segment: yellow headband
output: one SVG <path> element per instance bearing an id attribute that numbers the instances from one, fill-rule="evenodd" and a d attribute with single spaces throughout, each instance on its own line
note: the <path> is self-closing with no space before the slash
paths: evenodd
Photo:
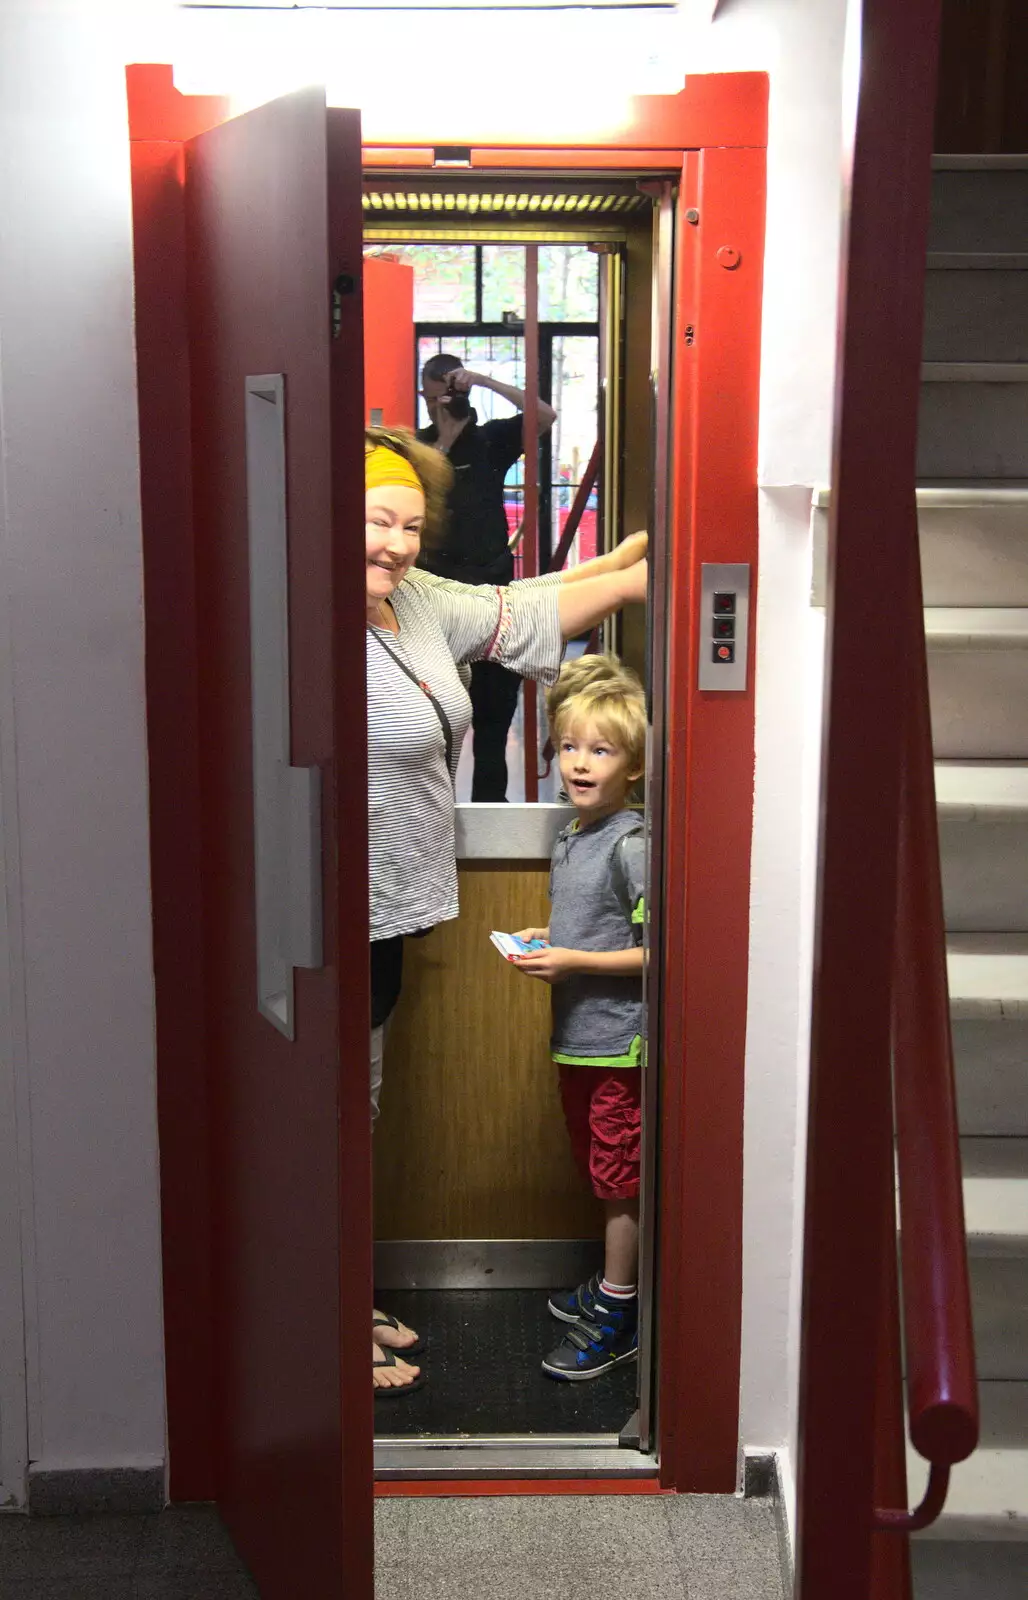
<path id="1" fill-rule="evenodd" d="M 413 465 L 404 457 L 397 452 L 384 446 L 377 446 L 366 452 L 365 463 L 366 490 L 387 485 L 398 485 L 415 489 L 423 494 L 423 486 Z"/>

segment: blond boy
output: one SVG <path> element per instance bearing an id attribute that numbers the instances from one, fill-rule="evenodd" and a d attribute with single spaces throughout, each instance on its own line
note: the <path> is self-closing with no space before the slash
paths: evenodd
<path id="1" fill-rule="evenodd" d="M 548 948 L 516 958 L 518 970 L 552 985 L 552 1056 L 559 1066 L 563 1106 L 574 1153 L 606 1210 L 604 1271 L 576 1289 L 552 1295 L 548 1309 L 567 1328 L 563 1340 L 543 1361 L 543 1371 L 557 1380 L 589 1380 L 638 1355 L 637 1276 L 643 947 L 644 846 L 641 815 L 626 805 L 631 788 L 643 773 L 646 723 L 645 701 L 639 680 L 610 657 L 585 657 L 566 666 L 548 696 L 548 711 L 564 788 L 577 815 L 556 839 L 550 874 L 550 928 L 522 930 L 521 938 L 546 938 Z"/>

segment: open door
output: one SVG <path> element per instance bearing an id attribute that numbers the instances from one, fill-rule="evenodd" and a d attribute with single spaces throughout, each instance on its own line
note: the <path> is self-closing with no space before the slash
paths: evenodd
<path id="1" fill-rule="evenodd" d="M 213 1123 L 216 1469 L 217 1503 L 266 1600 L 342 1596 L 355 1599 L 372 1594 L 372 1399 L 367 1350 L 371 1291 L 363 584 L 363 500 L 360 132 L 356 113 L 326 111 L 323 94 L 307 89 L 203 133 L 185 143 L 185 194 L 197 583 L 207 1043 Z"/>

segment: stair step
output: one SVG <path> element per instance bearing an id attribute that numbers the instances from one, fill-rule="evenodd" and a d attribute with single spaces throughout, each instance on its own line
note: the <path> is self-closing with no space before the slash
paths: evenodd
<path id="1" fill-rule="evenodd" d="M 1028 933 L 978 933 L 951 934 L 946 941 L 951 1015 L 954 1020 L 1028 1021 Z"/>
<path id="2" fill-rule="evenodd" d="M 1028 1255 L 1016 1253 L 1013 1249 L 986 1254 L 984 1243 L 980 1252 L 977 1248 L 969 1252 L 969 1270 L 975 1341 L 976 1369 L 980 1380 L 1028 1382 Z M 1023 1443 L 1028 1449 L 1028 1432 L 1024 1432 Z"/>
<path id="3" fill-rule="evenodd" d="M 954 1541 L 951 1532 L 932 1538 L 925 1536 L 916 1537 L 911 1548 L 914 1600 L 1024 1600 L 1026 1589 L 1026 1567 L 1028 1552 L 1021 1543 L 987 1539 Z"/>
<path id="4" fill-rule="evenodd" d="M 1028 507 L 1028 480 L 1017 481 L 976 478 L 960 481 L 948 479 L 939 482 L 919 481 L 915 491 L 919 512 L 928 509 L 965 509 L 982 508 L 1012 509 Z M 818 510 L 828 510 L 831 504 L 831 488 L 822 484 L 812 491 L 812 505 Z"/>
<path id="5" fill-rule="evenodd" d="M 989 255 L 961 257 L 955 255 L 930 257 L 925 282 L 922 356 L 930 369 L 922 375 L 930 378 L 931 367 L 941 363 L 1024 363 L 1028 358 L 1028 263 L 1028 257 Z M 956 267 L 937 265 L 939 261 L 959 262 Z M 1023 266 L 1010 265 L 1021 260 Z"/>
<path id="6" fill-rule="evenodd" d="M 928 248 L 930 252 L 1021 252 L 1028 235 L 1028 168 L 1023 157 L 1006 158 L 948 157 L 945 166 L 935 166 L 932 179 L 931 208 Z"/>
<path id="7" fill-rule="evenodd" d="M 1018 760 L 1028 752 L 1028 607 L 928 607 L 925 612 L 934 748 L 938 759 Z"/>
<path id="8" fill-rule="evenodd" d="M 945 153 L 932 153 L 931 166 L 933 174 L 954 171 L 963 172 L 1028 171 L 1028 154 L 1017 152 L 980 153 L 976 152 L 949 152 Z"/>
<path id="9" fill-rule="evenodd" d="M 917 491 L 922 580 L 926 606 L 994 607 L 1028 606 L 1028 484 L 956 486 L 951 484 L 923 485 Z M 824 583 L 830 492 L 821 488 L 814 495 L 812 524 L 814 546 L 812 604 L 825 604 Z"/>
<path id="10" fill-rule="evenodd" d="M 993 1137 L 1028 1137 L 1028 1021 L 1000 1020 L 954 1020 L 951 1027 L 958 1098 L 959 1124 L 963 1134 Z"/>
<path id="11" fill-rule="evenodd" d="M 925 635 L 930 649 L 1003 650 L 1028 645 L 1028 607 L 925 607 Z"/>
<path id="12" fill-rule="evenodd" d="M 1028 382 L 1028 363 L 1016 360 L 1001 361 L 995 360 L 951 359 L 947 360 L 928 360 L 922 363 L 921 375 L 923 384 L 954 383 L 1004 385 L 1019 385 Z"/>
<path id="13" fill-rule="evenodd" d="M 1028 1138 L 973 1138 L 961 1138 L 965 1219 L 969 1254 L 978 1257 L 1028 1256 Z"/>
<path id="14" fill-rule="evenodd" d="M 930 363 L 921 386 L 918 428 L 917 477 L 923 480 L 991 478 L 1005 481 L 1028 477 L 1028 385 L 1022 373 L 1026 363 Z"/>
<path id="15" fill-rule="evenodd" d="M 1016 932 L 1028 928 L 1028 763 L 981 763 L 937 762 L 935 776 L 946 929 L 958 932 Z"/>
<path id="16" fill-rule="evenodd" d="M 940 820 L 956 823 L 987 823 L 1004 820 L 1028 822 L 1028 760 L 1004 763 L 957 761 L 940 761 L 935 764 L 935 788 Z M 1028 902 L 1025 903 L 1025 915 L 1028 922 Z"/>
<path id="17" fill-rule="evenodd" d="M 1028 1137 L 1028 933 L 949 933 L 947 943 L 952 1035 L 961 1132 L 968 1136 Z"/>
<path id="18" fill-rule="evenodd" d="M 1005 271 L 1014 272 L 1028 269 L 1028 253 L 1013 251 L 990 252 L 982 251 L 932 251 L 927 254 L 926 263 L 928 272 L 977 271 Z"/>

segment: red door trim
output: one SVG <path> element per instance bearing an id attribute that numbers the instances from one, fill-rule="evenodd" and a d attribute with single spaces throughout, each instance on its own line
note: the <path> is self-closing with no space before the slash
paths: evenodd
<path id="1" fill-rule="evenodd" d="M 664 938 L 662 1111 L 658 1328 L 664 1329 L 658 1398 L 662 1482 L 684 1490 L 730 1493 L 736 1489 L 741 1345 L 743 1127 L 753 793 L 757 542 L 756 472 L 765 167 L 763 151 L 710 149 L 687 154 L 679 198 L 675 331 L 664 842 Z M 699 643 L 708 636 L 698 616 L 701 562 L 749 562 L 751 569 L 748 688 L 736 693 L 700 692 L 696 686 Z"/>
<path id="2" fill-rule="evenodd" d="M 684 1070 L 666 1073 L 661 1164 L 661 1325 L 676 1331 L 659 1364 L 660 1483 L 676 1490 L 731 1492 L 736 1484 L 741 1307 L 742 1149 L 754 724 L 752 602 L 749 691 L 736 696 L 702 695 L 695 689 L 695 580 L 701 560 L 750 561 L 755 585 L 757 546 L 756 448 L 764 212 L 767 79 L 761 74 L 690 78 L 682 95 L 666 98 L 612 142 L 618 157 L 678 168 L 685 154 L 685 181 L 702 225 L 681 224 L 677 287 L 671 623 L 673 669 L 668 682 L 668 816 L 686 816 L 687 827 L 667 831 L 664 1057 Z M 169 1354 L 169 1425 L 173 1499 L 205 1498 L 211 1481 L 203 1411 L 209 1391 L 209 1349 L 195 1327 L 205 1263 L 201 1220 L 173 1202 L 176 1173 L 186 1182 L 196 1159 L 201 1098 L 169 1097 L 161 1090 L 160 1125 L 164 1190 L 165 1295 L 169 1329 L 179 1328 L 182 1344 Z M 168 66 L 135 66 L 127 69 L 134 168 L 142 171 L 148 141 L 177 141 L 225 119 L 226 102 L 177 95 Z M 189 586 L 176 596 L 178 630 L 159 657 L 151 628 L 174 611 L 155 581 L 148 597 L 148 696 L 151 749 L 162 740 L 179 750 L 195 728 L 195 707 L 178 705 L 174 728 L 160 701 L 188 656 Z M 173 937 L 189 920 L 176 900 L 174 874 L 183 864 L 159 828 L 154 835 L 155 926 L 168 929 L 164 972 L 158 972 L 158 1015 L 180 1004 L 187 941 Z M 140 329 L 140 414 L 166 418 L 185 398 L 166 378 L 183 356 L 174 325 L 163 335 Z M 137 273 L 149 271 L 169 302 L 184 290 L 184 261 L 161 259 L 161 231 L 176 208 L 173 185 L 158 196 L 164 212 L 136 225 Z M 147 567 L 177 554 L 169 539 L 190 540 L 189 507 L 169 510 L 144 459 L 144 557 Z M 158 1035 L 160 1079 L 203 1082 L 202 1040 Z M 365 151 L 367 162 L 401 165 L 426 152 L 423 134 L 416 152 L 391 142 Z M 572 148 L 564 138 L 559 148 L 536 148 L 530 163 L 542 170 L 568 169 Z M 188 483 L 188 409 L 168 448 Z M 739 251 L 739 267 L 727 269 L 716 258 L 722 244 Z M 602 154 L 585 146 L 574 158 L 591 167 Z M 499 141 L 483 139 L 481 155 L 499 160 Z M 683 343 L 686 324 L 694 328 L 693 345 Z"/>
<path id="3" fill-rule="evenodd" d="M 156 1029 L 158 1119 L 160 1142 L 166 1380 L 171 1499 L 209 1500 L 214 1498 L 212 1212 L 210 1133 L 205 1047 L 205 980 L 198 705 L 199 677 L 192 487 L 191 415 L 186 293 L 186 255 L 182 141 L 143 137 L 131 145 L 141 497 L 146 637 L 146 684 Z"/>

